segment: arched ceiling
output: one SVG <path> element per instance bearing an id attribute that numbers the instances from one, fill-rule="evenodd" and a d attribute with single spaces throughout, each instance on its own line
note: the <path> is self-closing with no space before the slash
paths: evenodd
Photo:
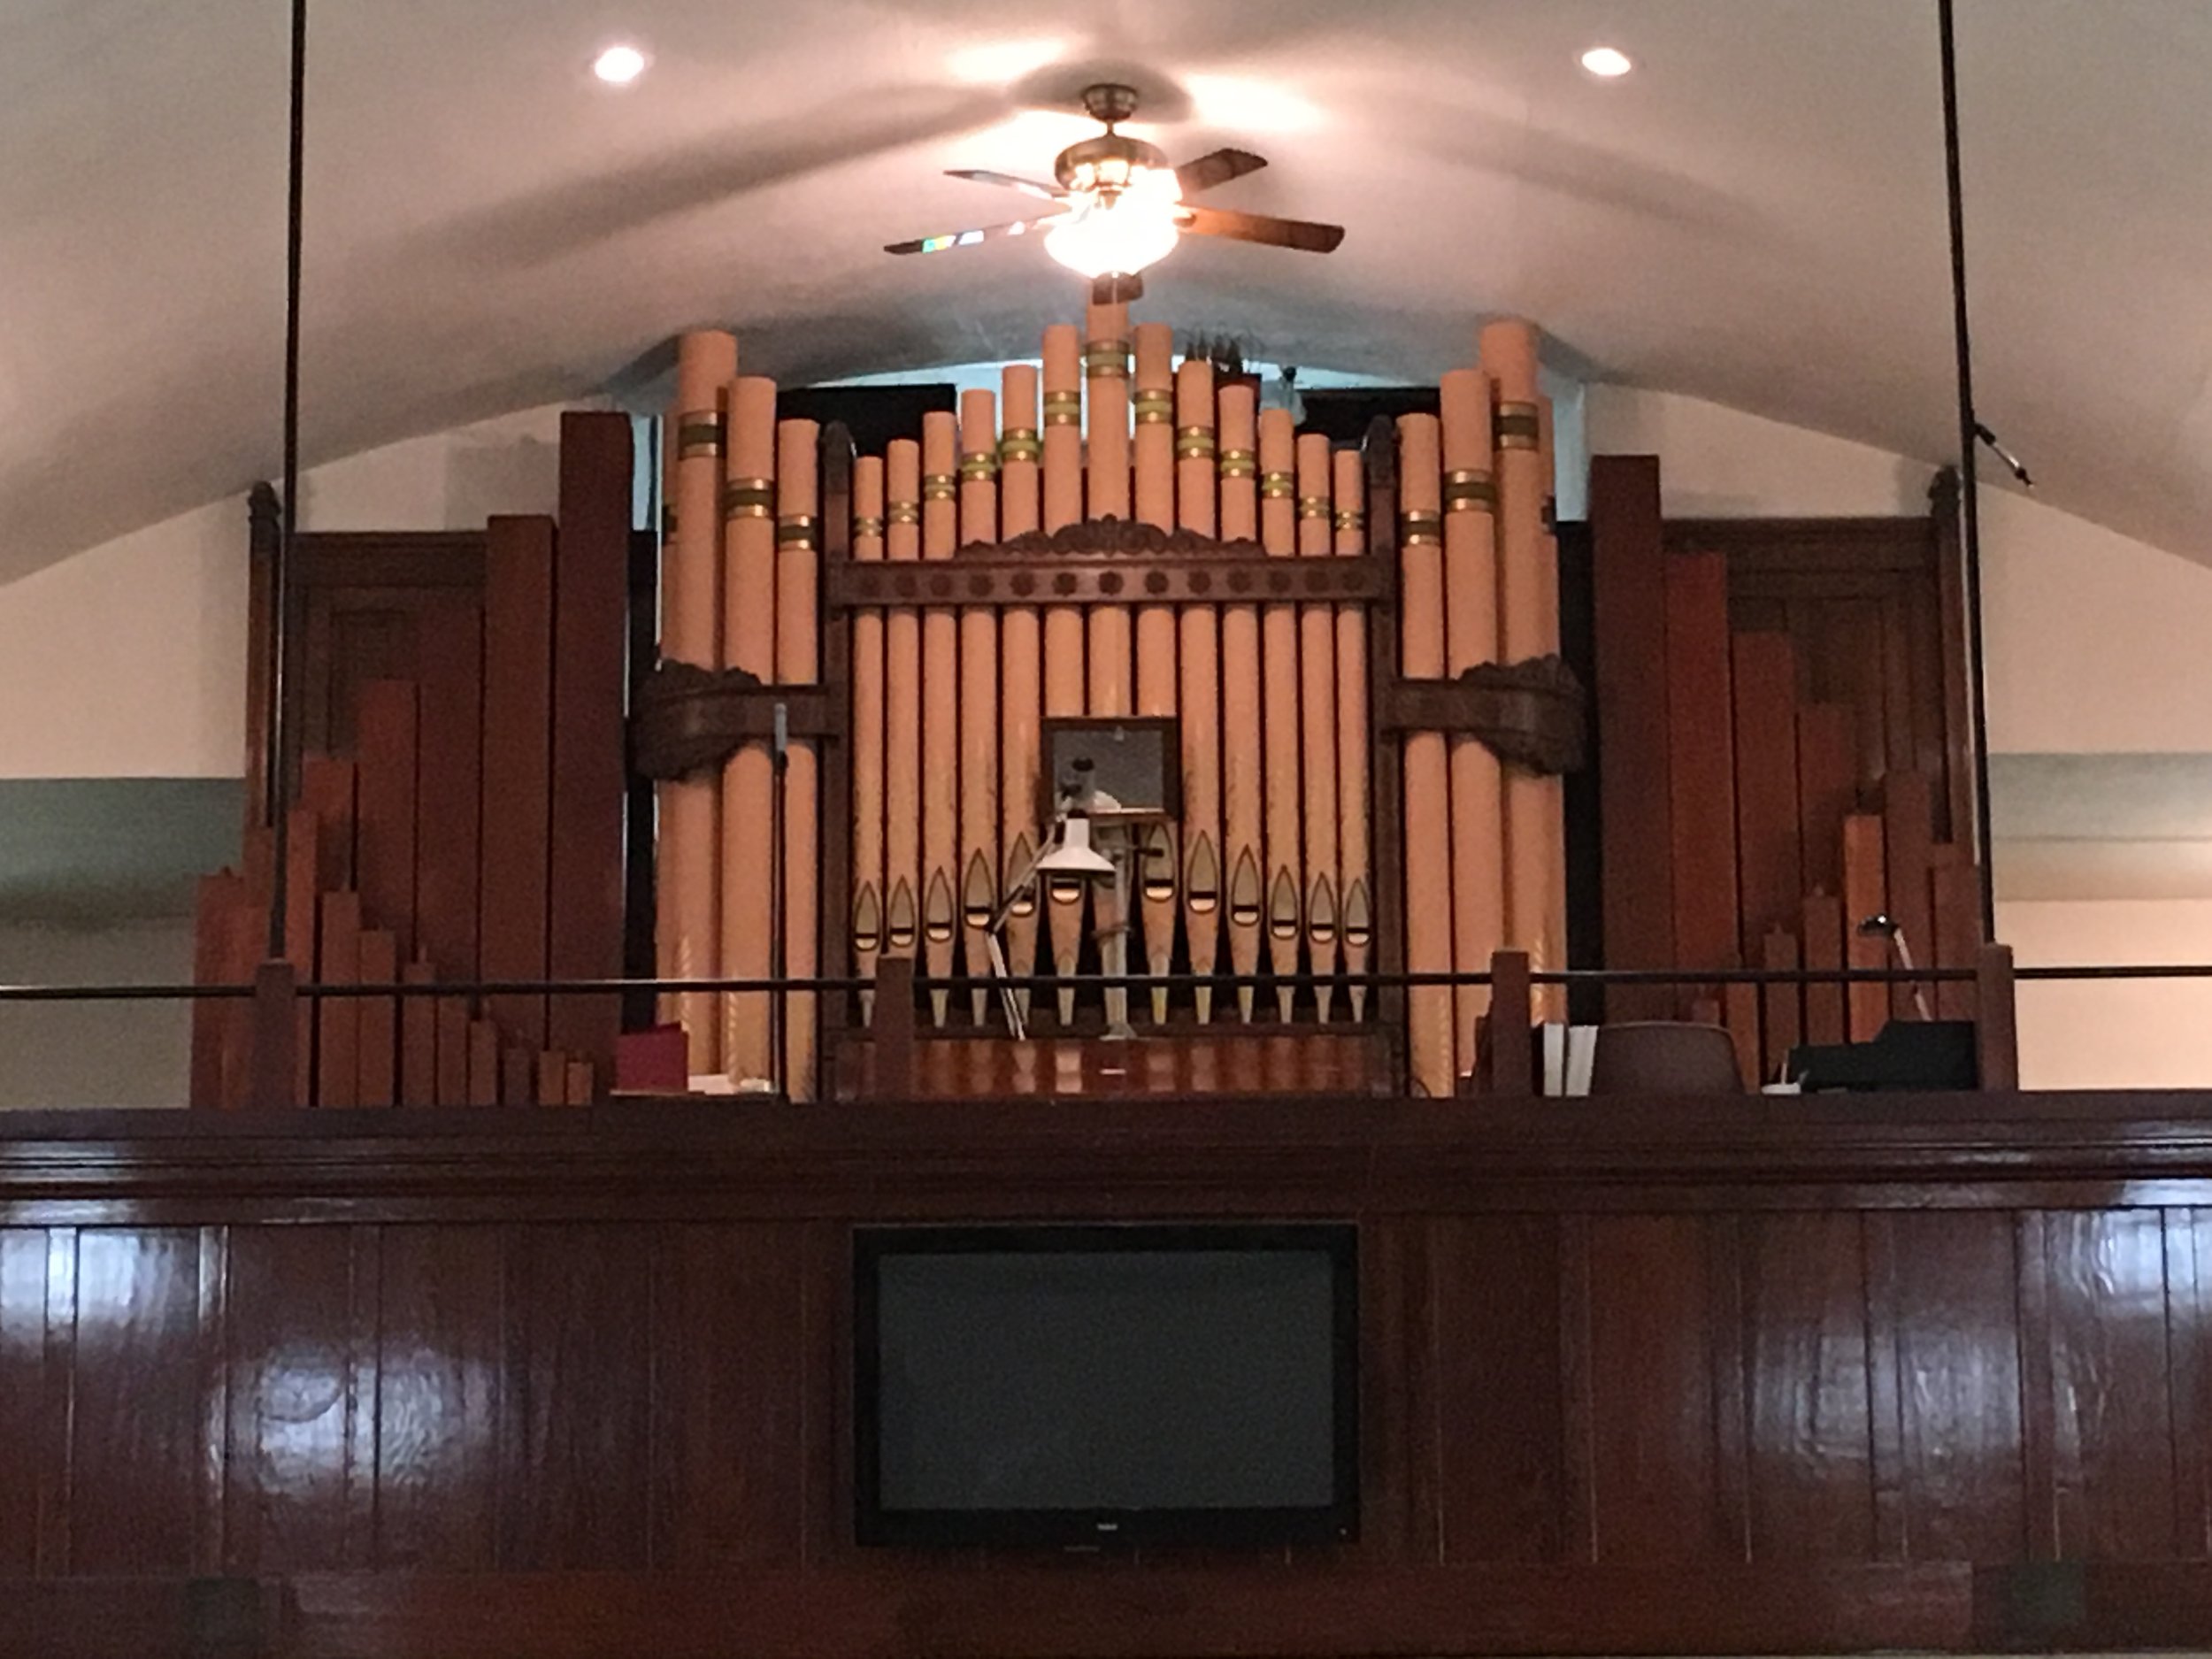
<path id="1" fill-rule="evenodd" d="M 1038 173 L 1083 124 L 1044 110 L 1106 69 L 1138 81 L 1163 119 L 1141 129 L 1181 156 L 1230 142 L 1263 150 L 1274 165 L 1214 199 L 1346 224 L 1345 248 L 1329 259 L 1250 246 L 1188 243 L 1155 273 L 1144 313 L 1186 326 L 1240 332 L 1268 357 L 1425 377 L 1467 357 L 1480 318 L 1510 311 L 1541 321 L 1562 368 L 1694 395 L 1932 460 L 1955 449 L 1933 0 L 1281 0 L 1237 6 L 1179 0 L 312 0 L 304 434 L 310 463 L 511 408 L 639 382 L 676 329 L 716 322 L 741 331 L 748 369 L 801 380 L 1033 350 L 1041 325 L 1077 314 L 1075 282 L 1021 242 L 905 262 L 879 253 L 886 240 L 1018 215 L 1020 199 L 938 176 L 953 165 Z M 287 16 L 280 0 L 0 0 L 0 580 L 238 488 L 278 467 Z M 1970 246 L 1984 417 L 2031 460 L 2051 503 L 2191 557 L 2212 557 L 2212 6 L 2197 0 L 1961 0 Z M 634 88 L 611 92 L 584 71 L 600 43 L 626 35 L 656 58 Z M 1630 50 L 1638 73 L 1601 84 L 1575 62 L 1600 40 Z"/>

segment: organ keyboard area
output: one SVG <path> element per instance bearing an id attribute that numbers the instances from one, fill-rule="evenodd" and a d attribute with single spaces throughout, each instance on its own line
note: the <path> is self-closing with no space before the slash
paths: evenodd
<path id="1" fill-rule="evenodd" d="M 924 976 L 1071 976 L 1119 964 L 1157 981 L 1112 1004 L 1094 989 L 930 991 L 920 1010 L 926 1031 L 1094 1033 L 1124 1019 L 1145 1036 L 1242 1027 L 1372 1027 L 1398 1047 L 1415 1092 L 1445 1095 L 1471 1067 L 1486 991 L 1428 986 L 1375 995 L 1328 975 L 1486 971 L 1496 949 L 1525 949 L 1538 969 L 1565 966 L 1561 755 L 1457 717 L 1485 673 L 1521 674 L 1535 702 L 1578 724 L 1578 693 L 1561 669 L 1549 411 L 1537 389 L 1536 331 L 1517 321 L 1482 329 L 1477 364 L 1441 376 L 1435 413 L 1407 413 L 1347 449 L 1263 403 L 1256 380 L 1175 352 L 1172 329 L 1093 304 L 1084 325 L 1047 328 L 1039 362 L 1008 365 L 997 394 L 975 389 L 875 454 L 855 455 L 840 430 L 779 416 L 775 384 L 739 372 L 739 342 L 720 332 L 684 335 L 668 436 L 659 681 L 644 696 L 780 703 L 786 741 L 757 714 L 731 720 L 719 751 L 658 766 L 657 967 L 663 978 L 868 977 L 884 956 L 910 956 Z M 864 996 L 672 994 L 662 1017 L 684 1027 L 690 1072 L 811 1091 L 826 1049 L 872 1015 Z M 1051 762 L 1048 744 L 1107 746 L 1138 730 L 1167 734 L 1152 810 L 1124 820 Z M 1067 836 L 1070 808 L 1124 864 L 1125 881 L 1025 875 Z"/>

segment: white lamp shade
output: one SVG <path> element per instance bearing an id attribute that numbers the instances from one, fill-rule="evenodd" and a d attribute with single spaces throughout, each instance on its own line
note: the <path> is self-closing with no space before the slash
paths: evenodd
<path id="1" fill-rule="evenodd" d="M 1064 823 L 1059 841 L 1038 861 L 1037 869 L 1042 873 L 1077 878 L 1111 878 L 1116 872 L 1112 862 L 1092 848 L 1090 834 L 1091 824 L 1087 816 L 1071 816 Z"/>

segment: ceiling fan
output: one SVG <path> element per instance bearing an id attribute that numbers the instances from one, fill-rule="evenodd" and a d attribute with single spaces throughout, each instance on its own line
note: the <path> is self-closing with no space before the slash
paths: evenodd
<path id="1" fill-rule="evenodd" d="M 1040 217 L 888 244 L 885 251 L 900 255 L 935 253 L 1041 231 L 1052 257 L 1091 280 L 1094 302 L 1111 304 L 1141 296 L 1141 271 L 1168 254 L 1185 232 L 1325 253 L 1333 250 L 1345 236 L 1341 227 L 1194 205 L 1187 199 L 1263 167 L 1265 159 L 1249 151 L 1223 148 L 1175 167 L 1157 147 L 1114 130 L 1135 113 L 1138 94 L 1125 84 L 1102 83 L 1086 88 L 1083 107 L 1107 129 L 1062 151 L 1054 163 L 1057 186 L 989 170 L 950 170 L 949 176 L 1014 188 L 1054 205 Z"/>

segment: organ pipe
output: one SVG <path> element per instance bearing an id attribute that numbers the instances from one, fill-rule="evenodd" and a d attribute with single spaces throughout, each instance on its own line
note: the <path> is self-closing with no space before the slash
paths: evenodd
<path id="1" fill-rule="evenodd" d="M 1220 720 L 1220 637 L 1216 614 L 1209 605 L 1186 606 L 1179 621 L 1179 706 L 1184 761 L 1183 882 L 1184 924 L 1190 969 L 1194 975 L 1210 975 L 1217 964 L 1221 918 L 1222 864 Z M 1217 532 L 1215 378 L 1210 363 L 1187 357 L 1177 374 L 1177 511 L 1179 527 L 1209 538 Z M 1202 1025 L 1212 1018 L 1212 987 L 1201 984 L 1194 994 L 1196 1017 Z"/>
<path id="2" fill-rule="evenodd" d="M 1001 741 L 1002 882 L 1013 883 L 1027 871 L 1039 849 L 1038 785 L 1041 768 L 1041 623 L 1038 608 L 1026 605 L 1008 608 L 1000 618 L 1002 726 Z M 1039 430 L 1039 372 L 1035 365 L 1010 365 L 1002 373 L 1000 447 L 1000 534 L 1009 540 L 1038 530 L 1041 525 L 1041 442 Z M 1003 946 L 1012 972 L 1019 977 L 1034 972 L 1040 921 L 1038 900 L 1033 884 L 1010 896 Z M 1016 1007 L 1026 1017 L 1032 996 L 1026 987 L 1015 992 Z"/>
<path id="3" fill-rule="evenodd" d="M 971 606 L 960 612 L 960 821 L 959 836 L 960 905 L 967 971 L 979 976 L 987 962 L 987 933 L 997 909 L 999 891 L 1000 807 L 998 679 L 1000 667 L 998 618 L 988 607 Z M 978 389 L 963 393 L 960 404 L 959 540 L 964 544 L 998 541 L 997 426 L 995 399 L 990 391 Z M 990 999 L 987 987 L 972 991 L 972 1015 L 976 1025 L 985 1023 Z"/>
<path id="4" fill-rule="evenodd" d="M 1479 371 L 1458 370 L 1443 375 L 1440 386 L 1444 512 L 1442 526 L 1446 608 L 1447 672 L 1455 677 L 1498 657 L 1499 629 L 1491 385 Z M 1452 947 L 1461 972 L 1482 972 L 1505 938 L 1503 804 L 1500 762 L 1488 748 L 1473 736 L 1454 735 L 1448 744 L 1451 839 L 1450 869 Z M 1462 1074 L 1473 1069 L 1477 1024 L 1489 1002 L 1486 987 L 1461 985 L 1454 991 L 1455 1065 Z"/>
<path id="5" fill-rule="evenodd" d="M 818 424 L 810 420 L 783 420 L 776 428 L 778 497 L 774 676 L 780 686 L 814 685 L 819 677 Z M 796 739 L 787 744 L 784 797 L 784 966 L 790 979 L 813 979 L 818 970 L 820 811 L 819 753 L 814 741 Z M 783 1076 L 788 1098 L 802 1102 L 813 1099 L 819 995 L 797 990 L 785 997 Z"/>
<path id="6" fill-rule="evenodd" d="M 852 800 L 854 811 L 851 947 L 856 976 L 872 979 L 884 942 L 885 617 L 880 610 L 868 607 L 855 613 L 852 624 Z M 880 563 L 885 556 L 884 462 L 879 457 L 857 457 L 853 471 L 852 556 L 856 562 Z M 861 1000 L 864 1024 L 872 1017 L 872 992 L 863 991 Z"/>
<path id="7" fill-rule="evenodd" d="M 1174 528 L 1176 480 L 1172 331 L 1164 324 L 1142 324 L 1134 328 L 1135 364 L 1133 449 L 1133 501 L 1136 520 L 1165 531 Z M 1162 823 L 1145 829 L 1138 851 L 1138 884 L 1149 971 L 1156 977 L 1165 977 L 1171 966 L 1177 910 L 1179 839 L 1172 827 Z M 1135 712 L 1141 717 L 1173 717 L 1178 711 L 1178 626 L 1173 605 L 1150 604 L 1139 607 L 1135 626 Z M 1169 994 L 1164 986 L 1150 990 L 1153 1022 L 1166 1023 Z"/>
<path id="8" fill-rule="evenodd" d="M 922 617 L 922 931 L 926 971 L 937 979 L 950 975 L 957 932 L 959 687 L 957 668 L 959 634 L 956 613 L 950 606 L 931 605 Z M 957 540 L 957 421 L 950 412 L 933 411 L 924 416 L 922 449 L 922 558 L 926 563 L 952 558 Z M 948 1018 L 949 992 L 940 988 L 931 994 L 932 1022 L 941 1028 Z"/>
<path id="9" fill-rule="evenodd" d="M 777 680 L 780 648 L 776 396 L 774 381 L 746 376 L 731 388 L 727 468 L 722 503 L 725 525 L 724 666 L 742 670 L 766 683 Z M 764 740 L 742 743 L 724 769 L 721 806 L 721 897 L 719 972 L 725 978 L 762 978 L 771 970 L 772 872 L 761 851 L 768 844 L 773 787 L 772 757 Z M 758 994 L 733 994 L 720 997 L 722 1067 L 732 1081 L 765 1080 L 772 1075 L 769 998 Z"/>
<path id="10" fill-rule="evenodd" d="M 1073 325 L 1054 325 L 1044 331 L 1043 348 L 1042 509 L 1047 533 L 1082 520 L 1085 491 L 1082 414 L 1082 352 L 1079 334 Z M 1082 611 L 1074 606 L 1048 606 L 1044 616 L 1043 679 L 1044 714 L 1049 718 L 1078 718 L 1085 713 L 1087 630 Z M 1043 911 L 1056 973 L 1064 979 L 1074 974 L 1079 956 L 1085 889 L 1080 882 L 1057 879 L 1047 883 Z M 1074 992 L 1064 987 L 1056 994 L 1057 1011 L 1063 1027 L 1073 1021 Z"/>
<path id="11" fill-rule="evenodd" d="M 1408 679 L 1440 679 L 1447 662 L 1441 527 L 1440 426 L 1437 416 L 1414 414 L 1400 417 L 1400 610 L 1402 631 L 1402 672 Z M 1453 966 L 1450 906 L 1438 903 L 1438 874 L 1449 869 L 1449 814 L 1447 759 L 1443 737 L 1435 732 L 1414 732 L 1403 742 L 1405 911 L 1403 919 L 1406 965 L 1411 973 L 1447 973 Z M 1454 1092 L 1453 998 L 1449 987 L 1416 986 L 1407 995 L 1411 1080 L 1417 1092 L 1438 1098 Z"/>
<path id="12" fill-rule="evenodd" d="M 1300 939 L 1303 867 L 1301 843 L 1302 789 L 1299 718 L 1302 692 L 1296 606 L 1278 603 L 1266 605 L 1262 613 L 1267 936 L 1271 972 L 1279 975 L 1296 972 Z M 1269 557 L 1294 557 L 1296 551 L 1295 449 L 1292 419 L 1286 409 L 1263 411 L 1258 422 L 1261 542 Z M 1292 1017 L 1294 991 L 1278 987 L 1279 1018 L 1286 1023 Z"/>
<path id="13" fill-rule="evenodd" d="M 1236 993 L 1240 1019 L 1248 1023 L 1254 1018 L 1255 989 L 1248 978 L 1257 972 L 1265 905 L 1263 870 L 1263 780 L 1261 743 L 1251 737 L 1261 730 L 1263 713 L 1260 631 L 1257 607 L 1249 603 L 1232 603 L 1221 612 L 1223 731 L 1240 736 L 1223 747 L 1223 789 L 1229 942 L 1233 972 L 1245 979 Z M 1219 504 L 1222 539 L 1228 541 L 1257 541 L 1257 425 L 1256 388 L 1241 381 L 1220 388 L 1217 403 L 1220 424 Z"/>
<path id="14" fill-rule="evenodd" d="M 1482 365 L 1494 384 L 1501 655 L 1509 664 L 1557 653 L 1559 645 L 1556 573 L 1548 558 L 1542 510 L 1550 488 L 1544 476 L 1535 330 L 1526 322 L 1508 319 L 1484 326 L 1479 342 Z M 1563 917 L 1551 914 L 1552 895 L 1564 887 L 1552 866 L 1563 856 L 1563 795 L 1557 781 L 1510 766 L 1504 769 L 1506 937 L 1510 947 L 1528 952 L 1532 968 L 1540 972 L 1563 967 Z"/>
<path id="15" fill-rule="evenodd" d="M 1373 933 L 1369 812 L 1371 787 L 1367 631 L 1363 607 L 1346 603 L 1335 611 L 1336 709 L 1338 764 L 1340 902 L 1339 928 L 1346 972 L 1356 976 L 1368 971 Z M 1346 449 L 1333 456 L 1333 551 L 1339 557 L 1357 557 L 1366 554 L 1365 480 L 1359 453 Z M 1354 1020 L 1363 1018 L 1368 994 L 1363 985 L 1348 991 Z"/>
<path id="16" fill-rule="evenodd" d="M 886 923 L 884 955 L 912 958 L 920 941 L 921 886 L 920 809 L 922 745 L 920 617 L 912 608 L 890 609 L 886 618 L 886 774 L 885 795 Z M 920 547 L 920 449 L 915 440 L 891 441 L 886 450 L 886 556 L 895 564 L 918 560 Z"/>
<path id="17" fill-rule="evenodd" d="M 1304 847 L 1306 941 L 1311 972 L 1317 975 L 1335 972 L 1340 954 L 1338 935 L 1339 787 L 1336 718 L 1338 696 L 1334 606 L 1308 602 L 1298 608 Z M 1332 457 L 1330 442 L 1323 434 L 1307 434 L 1296 439 L 1297 550 L 1302 558 L 1334 557 Z M 1325 1024 L 1331 1012 L 1333 988 L 1325 984 L 1317 988 L 1317 1017 Z"/>
<path id="18" fill-rule="evenodd" d="M 710 669 L 720 664 L 720 488 L 726 434 L 726 388 L 737 373 L 737 343 L 728 333 L 698 330 L 679 340 L 672 531 L 664 552 L 662 657 L 670 661 Z M 659 788 L 657 911 L 657 972 L 666 978 L 712 977 L 718 960 L 719 780 L 709 773 L 664 782 Z M 720 1060 L 717 1000 L 710 994 L 684 993 L 662 999 L 661 1018 L 680 1022 L 686 1030 L 689 1071 L 695 1075 L 712 1072 Z"/>

